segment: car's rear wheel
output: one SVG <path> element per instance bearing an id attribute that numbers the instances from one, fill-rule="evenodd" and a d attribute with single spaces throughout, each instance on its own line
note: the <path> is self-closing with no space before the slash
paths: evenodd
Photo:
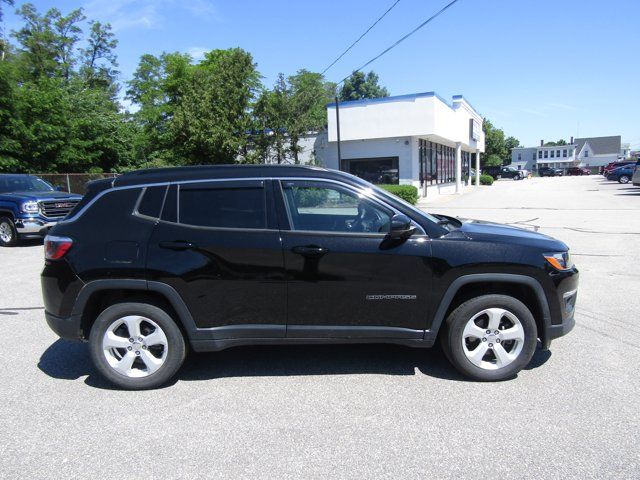
<path id="1" fill-rule="evenodd" d="M 132 390 L 152 389 L 163 385 L 173 377 L 183 363 L 186 353 L 185 340 L 179 328 L 171 317 L 162 309 L 154 305 L 130 302 L 112 305 L 104 310 L 98 317 L 92 327 L 89 340 L 91 356 L 96 369 L 108 380 L 119 387 Z"/>
<path id="2" fill-rule="evenodd" d="M 530 311 L 521 301 L 509 296 L 492 294 L 476 297 L 460 305 L 449 315 L 441 335 L 441 342 L 446 355 L 457 370 L 467 376 L 480 381 L 499 381 L 514 377 L 518 372 L 528 364 L 534 354 L 537 342 L 537 330 L 535 321 Z"/>
<path id="3" fill-rule="evenodd" d="M 625 184 L 629 183 L 630 179 L 630 177 L 626 175 L 621 175 L 618 180 L 620 184 Z"/>
<path id="4" fill-rule="evenodd" d="M 18 235 L 14 224 L 11 218 L 5 217 L 0 217 L 0 246 L 8 247 L 15 246 L 18 242 Z"/>

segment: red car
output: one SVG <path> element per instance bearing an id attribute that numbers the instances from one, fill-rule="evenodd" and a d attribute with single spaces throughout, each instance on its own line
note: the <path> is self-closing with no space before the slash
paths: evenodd
<path id="1" fill-rule="evenodd" d="M 637 162 L 634 160 L 632 161 L 626 161 L 612 162 L 607 165 L 603 170 L 603 174 L 605 177 L 617 168 L 629 165 L 633 165 Z"/>
<path id="2" fill-rule="evenodd" d="M 578 167 L 572 167 L 567 169 L 566 174 L 567 175 L 579 176 L 586 175 L 590 175 L 592 171 L 588 168 Z"/>

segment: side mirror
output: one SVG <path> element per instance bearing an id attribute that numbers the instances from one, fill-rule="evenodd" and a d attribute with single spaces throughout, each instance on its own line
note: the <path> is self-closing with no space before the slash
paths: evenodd
<path id="1" fill-rule="evenodd" d="M 66 189 L 64 187 L 60 186 L 56 186 L 55 189 L 55 191 L 62 192 L 66 192 Z"/>
<path id="2" fill-rule="evenodd" d="M 414 233 L 416 229 L 411 223 L 411 219 L 407 216 L 403 214 L 395 214 L 391 219 L 390 232 L 389 230 L 388 237 L 392 239 L 405 239 L 409 237 Z"/>

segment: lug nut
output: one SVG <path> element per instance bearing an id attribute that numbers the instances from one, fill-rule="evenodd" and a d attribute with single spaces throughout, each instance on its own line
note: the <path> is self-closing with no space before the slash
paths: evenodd
<path id="1" fill-rule="evenodd" d="M 142 337 L 138 337 L 138 341 L 141 342 L 143 341 Z"/>
<path id="2" fill-rule="evenodd" d="M 486 330 L 486 334 L 491 334 L 491 331 L 490 330 Z"/>
<path id="3" fill-rule="evenodd" d="M 485 338 L 484 336 L 482 339 L 483 342 L 486 342 L 487 340 L 486 336 Z"/>
<path id="4" fill-rule="evenodd" d="M 129 342 L 132 343 L 134 342 L 134 338 L 130 337 L 132 338 L 129 338 Z"/>
<path id="5" fill-rule="evenodd" d="M 499 333 L 499 330 L 496 330 L 495 333 L 495 335 L 499 335 L 500 331 Z"/>
<path id="6" fill-rule="evenodd" d="M 146 344 L 145 346 L 144 344 L 142 347 L 143 350 L 146 350 L 147 348 Z"/>
<path id="7" fill-rule="evenodd" d="M 496 343 L 500 343 L 500 339 L 499 338 L 495 340 Z"/>
<path id="8" fill-rule="evenodd" d="M 140 351 L 136 351 L 135 353 L 136 355 L 140 355 Z"/>
<path id="9" fill-rule="evenodd" d="M 131 348 L 133 347 L 129 346 L 126 348 L 130 351 L 133 349 Z"/>
<path id="10" fill-rule="evenodd" d="M 489 346 L 491 349 L 493 347 L 493 343 L 489 343 L 488 347 Z"/>

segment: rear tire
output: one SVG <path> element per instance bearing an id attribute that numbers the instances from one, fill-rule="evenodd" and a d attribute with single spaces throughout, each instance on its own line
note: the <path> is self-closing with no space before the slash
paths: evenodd
<path id="1" fill-rule="evenodd" d="M 98 316 L 91 329 L 89 340 L 91 358 L 96 368 L 108 381 L 121 388 L 131 390 L 140 390 L 157 388 L 170 380 L 180 368 L 186 356 L 186 344 L 181 331 L 173 319 L 163 310 L 156 306 L 144 303 L 131 303 L 116 304 L 107 308 Z"/>
<path id="2" fill-rule="evenodd" d="M 535 321 L 529 309 L 520 301 L 510 296 L 493 294 L 476 297 L 460 305 L 448 317 L 441 333 L 440 340 L 447 357 L 456 369 L 464 375 L 479 381 L 499 381 L 512 378 L 529 363 L 535 351 L 537 343 L 537 330 Z"/>
<path id="3" fill-rule="evenodd" d="M 14 223 L 12 219 L 8 217 L 0 217 L 0 246 L 11 247 L 17 245 L 19 239 Z"/>

